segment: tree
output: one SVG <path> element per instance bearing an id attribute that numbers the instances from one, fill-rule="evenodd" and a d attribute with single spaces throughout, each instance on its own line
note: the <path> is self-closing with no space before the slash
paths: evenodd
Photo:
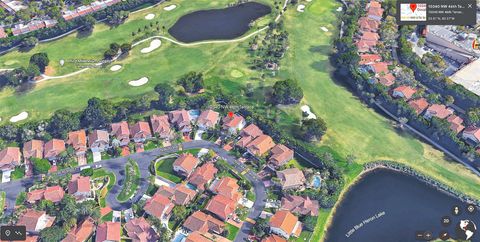
<path id="1" fill-rule="evenodd" d="M 88 15 L 83 18 L 82 17 L 81 24 L 83 25 L 82 30 L 87 32 L 91 32 L 93 29 L 96 22 L 96 20 L 92 15 Z"/>
<path id="2" fill-rule="evenodd" d="M 99 128 L 104 128 L 113 121 L 112 120 L 116 113 L 112 103 L 107 100 L 102 100 L 95 97 L 88 100 L 88 104 L 82 115 L 82 123 L 86 126 L 91 127 L 96 129 Z"/>
<path id="3" fill-rule="evenodd" d="M 47 128 L 47 132 L 48 130 L 52 136 L 56 138 L 64 139 L 67 137 L 67 133 L 71 131 L 76 130 L 80 128 L 80 121 L 77 115 L 67 110 L 63 109 L 64 110 L 59 110 L 54 113 Z"/>
<path id="4" fill-rule="evenodd" d="M 178 80 L 177 84 L 182 86 L 185 90 L 186 92 L 191 93 L 196 93 L 200 91 L 204 87 L 203 74 L 194 72 L 189 72 Z"/>
<path id="5" fill-rule="evenodd" d="M 31 66 L 32 64 L 37 65 L 41 73 L 44 73 L 45 71 L 46 65 L 47 67 L 49 63 L 49 59 L 47 53 L 43 53 L 37 53 L 31 56 L 30 61 Z"/>
<path id="6" fill-rule="evenodd" d="M 49 161 L 45 159 L 33 158 L 33 157 L 29 159 L 31 161 L 33 165 L 33 169 L 35 174 L 47 174 L 51 167 L 51 165 Z"/>
<path id="7" fill-rule="evenodd" d="M 131 50 L 132 46 L 130 43 L 125 43 L 121 45 L 120 48 L 122 53 L 127 53 Z"/>
<path id="8" fill-rule="evenodd" d="M 173 209 L 172 213 L 175 220 L 178 221 L 182 220 L 183 218 L 187 217 L 188 213 L 188 212 L 185 206 L 175 206 Z"/>
<path id="9" fill-rule="evenodd" d="M 88 176 L 92 176 L 93 174 L 93 168 L 90 167 L 90 168 L 85 169 L 80 172 L 81 177 L 82 176 L 86 176 L 84 177 Z"/>
<path id="10" fill-rule="evenodd" d="M 31 48 L 35 46 L 37 43 L 38 45 L 38 39 L 32 36 L 33 37 L 28 37 L 22 40 L 20 44 L 23 48 Z"/>
<path id="11" fill-rule="evenodd" d="M 320 118 L 316 118 L 318 119 L 309 119 L 302 121 L 302 124 L 300 128 L 300 137 L 306 141 L 312 141 L 319 140 L 323 135 L 326 131 L 327 127 L 326 128 L 326 123 Z"/>
<path id="12" fill-rule="evenodd" d="M 253 225 L 252 232 L 255 236 L 260 237 L 260 238 L 265 236 L 265 235 L 269 233 L 269 226 L 268 221 L 267 219 L 259 218 L 255 221 L 257 222 Z"/>
<path id="13" fill-rule="evenodd" d="M 317 217 L 307 215 L 303 220 L 303 225 L 306 230 L 313 232 L 315 228 L 315 226 L 317 222 Z"/>
<path id="14" fill-rule="evenodd" d="M 115 11 L 114 13 L 107 16 L 107 23 L 111 25 L 116 26 L 121 24 L 128 18 L 129 14 L 129 12 L 125 11 Z"/>
<path id="15" fill-rule="evenodd" d="M 57 226 L 51 226 L 53 227 L 48 227 L 40 231 L 40 237 L 42 241 L 53 241 L 51 242 L 61 241 L 65 236 L 65 230 Z"/>
<path id="16" fill-rule="evenodd" d="M 30 80 L 35 77 L 40 75 L 41 73 L 41 72 L 38 66 L 33 64 L 30 64 L 26 70 L 26 72 L 25 72 L 27 80 Z"/>
<path id="17" fill-rule="evenodd" d="M 162 83 L 155 86 L 154 90 L 159 94 L 158 105 L 160 109 L 167 109 L 168 111 L 169 104 L 170 104 L 175 93 L 175 89 L 168 84 L 166 83 Z"/>
<path id="18" fill-rule="evenodd" d="M 283 104 L 287 105 L 290 104 L 296 104 L 300 102 L 303 97 L 303 91 L 296 81 L 295 81 L 291 79 L 289 79 L 282 81 L 278 81 L 274 84 L 273 89 L 273 91 L 272 100 L 274 104 Z"/>

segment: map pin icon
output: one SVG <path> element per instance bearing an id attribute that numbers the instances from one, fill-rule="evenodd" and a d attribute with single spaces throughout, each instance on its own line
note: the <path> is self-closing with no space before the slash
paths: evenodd
<path id="1" fill-rule="evenodd" d="M 10 230 L 6 230 L 5 233 L 6 236 L 9 237 L 11 233 L 11 231 Z"/>
<path id="2" fill-rule="evenodd" d="M 410 10 L 411 8 L 412 12 L 416 12 L 415 11 L 417 7 L 417 4 L 413 3 L 410 4 Z"/>

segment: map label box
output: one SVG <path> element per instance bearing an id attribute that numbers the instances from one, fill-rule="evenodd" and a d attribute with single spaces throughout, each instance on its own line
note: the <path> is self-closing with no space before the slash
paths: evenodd
<path id="1" fill-rule="evenodd" d="M 475 25 L 477 20 L 476 17 L 476 0 L 458 0 L 454 1 L 448 0 L 397 0 L 397 23 L 401 25 Z"/>

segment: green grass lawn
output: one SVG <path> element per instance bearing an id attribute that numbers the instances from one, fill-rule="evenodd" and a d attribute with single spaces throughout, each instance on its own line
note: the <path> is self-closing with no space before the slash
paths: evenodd
<path id="1" fill-rule="evenodd" d="M 138 166 L 138 165 L 135 161 L 131 160 L 126 164 L 125 169 L 125 177 L 126 177 L 124 182 L 123 187 L 120 193 L 117 197 L 118 201 L 122 202 L 126 201 L 132 197 L 136 191 L 138 187 L 140 178 L 140 172 Z"/>
<path id="2" fill-rule="evenodd" d="M 101 190 L 97 192 L 99 204 L 102 208 L 106 206 L 106 198 L 109 192 L 113 187 L 115 185 L 116 179 L 115 174 L 112 172 L 107 172 L 106 170 L 102 169 L 95 169 L 91 178 L 93 179 L 103 177 L 108 177 L 108 182 L 107 186 L 102 188 Z"/>
<path id="3" fill-rule="evenodd" d="M 173 164 L 175 160 L 175 158 L 167 158 L 156 162 L 155 166 L 156 174 L 176 183 L 180 183 L 183 179 L 178 176 L 177 176 L 173 170 Z"/>
<path id="4" fill-rule="evenodd" d="M 110 221 L 112 221 L 113 217 L 113 211 L 110 212 L 101 218 L 101 221 L 105 222 Z"/>
<path id="5" fill-rule="evenodd" d="M 5 207 L 5 203 L 6 193 L 4 191 L 0 191 L 0 216 L 3 215 L 4 207 Z"/>
<path id="6" fill-rule="evenodd" d="M 23 178 L 25 175 L 25 167 L 23 166 L 18 166 L 14 168 L 16 169 L 11 173 L 11 180 L 15 180 Z"/>
<path id="7" fill-rule="evenodd" d="M 234 240 L 239 230 L 239 228 L 232 225 L 228 223 L 226 223 L 225 226 L 225 230 L 229 231 L 228 232 L 228 236 L 226 238 L 232 241 Z"/>

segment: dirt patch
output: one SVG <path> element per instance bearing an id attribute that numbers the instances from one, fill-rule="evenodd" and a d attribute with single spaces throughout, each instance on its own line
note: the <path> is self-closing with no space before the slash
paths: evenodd
<path id="1" fill-rule="evenodd" d="M 55 74 L 55 70 L 52 66 L 48 66 L 45 68 L 45 72 L 44 74 L 48 76 L 53 76 Z"/>

